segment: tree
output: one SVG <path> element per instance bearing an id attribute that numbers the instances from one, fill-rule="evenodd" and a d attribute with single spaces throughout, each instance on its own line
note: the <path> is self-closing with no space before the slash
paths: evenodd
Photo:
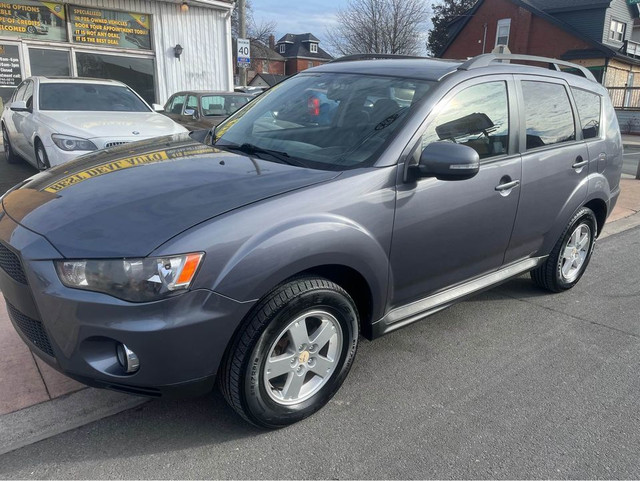
<path id="1" fill-rule="evenodd" d="M 347 7 L 337 12 L 337 26 L 327 30 L 328 43 L 334 52 L 340 55 L 347 55 L 359 53 L 402 54 L 410 55 L 419 53 L 422 44 L 421 36 L 428 18 L 428 11 L 425 0 L 348 0 Z"/>
<path id="2" fill-rule="evenodd" d="M 277 23 L 274 21 L 266 21 L 262 20 L 258 23 L 254 18 L 252 6 L 251 2 L 248 0 L 246 2 L 246 13 L 247 35 L 249 38 L 257 40 L 268 45 L 269 36 L 273 34 L 277 28 Z M 232 35 L 234 38 L 238 38 L 239 28 L 238 9 L 237 7 L 233 9 L 231 22 L 232 24 Z"/>
<path id="3" fill-rule="evenodd" d="M 431 18 L 433 26 L 428 35 L 427 47 L 431 54 L 436 56 L 441 54 L 448 40 L 447 29 L 448 24 L 457 17 L 465 14 L 476 2 L 476 0 L 441 0 L 439 4 L 433 5 Z"/>

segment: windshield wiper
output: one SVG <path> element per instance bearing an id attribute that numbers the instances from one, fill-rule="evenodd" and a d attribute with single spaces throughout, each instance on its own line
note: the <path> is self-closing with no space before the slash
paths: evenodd
<path id="1" fill-rule="evenodd" d="M 256 155 L 261 159 L 260 155 L 268 155 L 275 159 L 279 162 L 285 164 L 303 167 L 307 166 L 300 161 L 289 156 L 288 152 L 284 152 L 262 148 L 253 144 L 245 143 L 241 145 L 227 145 L 215 146 L 217 147 L 233 151 L 237 151 L 245 153 L 249 155 Z"/>

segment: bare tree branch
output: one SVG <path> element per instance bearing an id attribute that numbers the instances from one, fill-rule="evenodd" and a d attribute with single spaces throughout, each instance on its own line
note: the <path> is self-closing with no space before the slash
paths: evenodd
<path id="1" fill-rule="evenodd" d="M 358 53 L 418 54 L 423 44 L 421 38 L 428 16 L 428 12 L 425 0 L 349 0 L 346 8 L 337 12 L 337 26 L 327 30 L 328 43 L 333 51 L 340 55 L 348 55 Z"/>

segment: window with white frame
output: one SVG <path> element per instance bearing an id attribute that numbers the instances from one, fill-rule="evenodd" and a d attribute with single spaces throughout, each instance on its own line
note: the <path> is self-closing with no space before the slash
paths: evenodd
<path id="1" fill-rule="evenodd" d="M 509 37 L 510 33 L 510 29 L 511 19 L 507 18 L 508 19 L 500 19 L 497 24 L 496 41 L 495 46 L 503 45 L 504 46 L 508 46 Z"/>
<path id="2" fill-rule="evenodd" d="M 611 19 L 609 38 L 614 41 L 623 42 L 625 38 L 626 23 Z"/>
<path id="3" fill-rule="evenodd" d="M 286 45 L 284 44 L 280 44 L 279 49 L 279 53 L 281 54 L 285 53 L 286 47 Z"/>
<path id="4" fill-rule="evenodd" d="M 310 52 L 313 53 L 317 53 L 318 51 L 318 44 L 314 43 L 310 43 Z"/>

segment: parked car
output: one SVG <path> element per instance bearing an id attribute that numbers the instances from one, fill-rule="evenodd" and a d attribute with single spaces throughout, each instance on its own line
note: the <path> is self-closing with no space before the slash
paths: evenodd
<path id="1" fill-rule="evenodd" d="M 586 68 L 550 59 L 489 54 L 462 63 L 427 59 L 388 59 L 334 62 L 300 73 L 261 96 L 214 129 L 209 146 L 180 135 L 99 152 L 31 178 L 4 196 L 0 213 L 0 283 L 14 327 L 33 351 L 53 367 L 89 385 L 152 396 L 210 391 L 216 378 L 228 403 L 249 422 L 272 429 L 296 422 L 319 410 L 338 390 L 354 362 L 360 334 L 370 340 L 410 324 L 473 294 L 529 271 L 535 284 L 554 293 L 570 289 L 581 279 L 592 255 L 594 243 L 619 196 L 623 146 L 615 113 L 606 91 Z M 307 116 L 310 90 L 321 91 L 338 106 L 328 125 L 278 119 L 284 104 L 299 105 L 301 119 Z M 572 67 L 583 76 L 515 63 L 522 59 Z M 400 90 L 411 105 L 403 105 L 394 98 Z"/>
<path id="2" fill-rule="evenodd" d="M 13 163 L 22 157 L 41 171 L 62 164 L 85 153 L 158 136 L 187 132 L 184 128 L 154 110 L 135 92 L 123 83 L 111 80 L 51 77 L 36 77 L 22 81 L 4 108 L 0 120 L 7 161 Z"/>
<path id="3" fill-rule="evenodd" d="M 255 97 L 245 93 L 202 91 L 186 91 L 177 93 L 170 97 L 164 108 L 165 115 L 192 131 L 211 128 L 217 125 L 230 115 L 234 113 Z"/>

